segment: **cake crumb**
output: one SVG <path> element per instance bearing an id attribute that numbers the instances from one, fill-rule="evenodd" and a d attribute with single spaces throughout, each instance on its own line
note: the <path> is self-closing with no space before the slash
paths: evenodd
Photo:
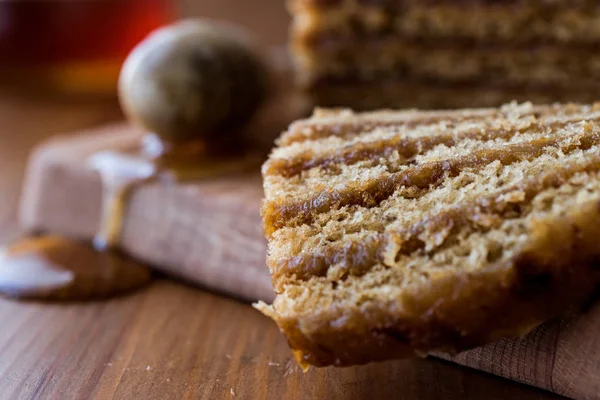
<path id="1" fill-rule="evenodd" d="M 275 321 L 287 338 L 297 363 L 282 361 L 284 377 L 297 375 L 312 363 L 321 366 L 345 366 L 427 354 L 441 349 L 450 354 L 503 337 L 522 336 L 540 321 L 566 311 L 585 296 L 557 283 L 564 277 L 588 296 L 600 280 L 592 265 L 597 261 L 600 211 L 600 148 L 598 111 L 590 113 L 588 105 L 538 105 L 513 103 L 499 108 L 446 111 L 375 111 L 343 117 L 339 115 L 325 116 L 317 109 L 313 118 L 294 122 L 282 135 L 262 169 L 264 192 L 261 215 L 269 250 L 267 257 L 276 294 L 275 307 L 260 301 L 253 306 Z M 522 276 L 522 268 L 549 279 L 539 282 Z M 493 318 L 499 309 L 505 314 L 501 319 Z M 557 306 L 549 313 L 548 300 Z"/>
<path id="2" fill-rule="evenodd" d="M 147 365 L 146 368 L 147 371 L 151 370 L 151 366 L 149 365 Z"/>

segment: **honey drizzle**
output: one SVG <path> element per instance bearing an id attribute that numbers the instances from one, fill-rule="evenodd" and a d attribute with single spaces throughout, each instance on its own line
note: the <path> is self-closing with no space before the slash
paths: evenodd
<path id="1" fill-rule="evenodd" d="M 100 251 L 117 248 L 119 246 L 124 216 L 126 211 L 128 201 L 135 187 L 147 182 L 151 182 L 156 179 L 157 168 L 151 161 L 127 152 L 104 151 L 94 154 L 89 161 L 90 165 L 99 173 L 102 183 L 102 205 L 100 226 L 93 239 L 94 247 Z"/>
<path id="2" fill-rule="evenodd" d="M 184 154 L 182 158 L 171 154 L 167 157 L 152 157 L 140 150 L 136 152 L 103 152 L 93 155 L 90 161 L 92 165 L 100 174 L 103 186 L 103 193 L 101 225 L 93 240 L 95 247 L 100 251 L 120 246 L 124 219 L 127 209 L 129 200 L 136 188 L 146 184 L 159 182 L 178 183 L 187 182 L 215 177 L 241 170 L 246 167 L 251 167 L 259 164 L 261 160 L 257 154 L 249 153 L 241 157 L 229 158 L 211 158 L 202 152 L 195 157 L 191 153 Z"/>
<path id="3" fill-rule="evenodd" d="M 125 205 L 135 183 L 119 187 L 111 193 L 107 195 L 106 185 L 103 189 L 102 215 L 100 228 L 93 239 L 93 245 L 98 250 L 104 250 L 114 248 L 119 244 L 123 222 L 123 218 L 125 211 Z"/>

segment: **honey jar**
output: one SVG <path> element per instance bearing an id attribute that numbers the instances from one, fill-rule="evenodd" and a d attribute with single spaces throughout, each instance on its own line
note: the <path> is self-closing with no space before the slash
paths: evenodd
<path id="1" fill-rule="evenodd" d="M 21 90 L 48 91 L 54 94 L 77 95 L 116 95 L 119 70 L 129 51 L 151 31 L 174 20 L 174 9 L 170 0 L 2 0 L 0 4 L 0 85 Z"/>

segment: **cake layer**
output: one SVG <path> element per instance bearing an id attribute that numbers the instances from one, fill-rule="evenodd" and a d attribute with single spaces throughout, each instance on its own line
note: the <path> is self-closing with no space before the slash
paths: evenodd
<path id="1" fill-rule="evenodd" d="M 308 90 L 306 95 L 313 104 L 317 104 L 322 107 L 349 107 L 356 110 L 369 110 L 385 108 L 399 108 L 415 107 L 429 109 L 448 109 L 458 107 L 484 107 L 497 106 L 515 100 L 521 102 L 530 101 L 535 104 L 542 104 L 575 101 L 583 103 L 590 103 L 596 101 L 600 92 L 600 83 L 585 85 L 576 85 L 571 82 L 567 86 L 557 85 L 501 85 L 490 82 L 468 83 L 454 83 L 425 81 L 401 79 L 387 79 L 374 82 L 357 82 L 353 80 L 345 82 L 329 83 L 325 82 Z"/>
<path id="2" fill-rule="evenodd" d="M 352 1 L 336 7 L 322 8 L 303 4 L 291 6 L 294 13 L 294 36 L 299 42 L 318 43 L 344 39 L 348 40 L 386 35 L 417 39 L 453 39 L 486 43 L 501 43 L 524 44 L 544 42 L 571 43 L 596 43 L 600 38 L 600 9 L 597 3 L 592 6 L 586 7 L 569 2 L 568 4 L 538 4 L 522 2 L 471 2 L 466 5 L 461 2 L 397 2 L 393 5 L 381 5 L 372 2 L 362 5 Z"/>
<path id="3" fill-rule="evenodd" d="M 523 334 L 546 319 L 582 305 L 600 281 L 600 248 L 595 244 L 600 228 L 600 106 L 538 106 L 510 104 L 501 108 L 447 112 L 391 111 L 357 114 L 348 111 L 318 112 L 313 118 L 292 124 L 263 168 L 265 195 L 262 214 L 269 245 L 268 262 L 277 296 L 273 306 L 260 308 L 280 325 L 300 361 L 317 365 L 347 365 L 437 351 L 458 351 L 506 336 Z"/>
<path id="4" fill-rule="evenodd" d="M 339 43 L 326 48 L 318 49 L 311 48 L 297 49 L 296 60 L 300 83 L 317 86 L 341 82 L 364 82 L 397 79 L 458 83 L 482 83 L 500 85 L 520 85 L 524 84 L 532 86 L 551 85 L 574 86 L 597 85 L 600 80 L 600 53 L 588 48 L 569 48 L 546 45 L 533 48 L 475 47 L 419 43 L 392 37 L 374 41 L 364 41 L 358 40 L 353 43 Z"/>

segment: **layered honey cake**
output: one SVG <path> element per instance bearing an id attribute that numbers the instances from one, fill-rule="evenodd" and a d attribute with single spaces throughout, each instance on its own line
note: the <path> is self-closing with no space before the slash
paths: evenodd
<path id="1" fill-rule="evenodd" d="M 281 137 L 263 169 L 265 198 L 261 212 L 269 245 L 268 264 L 277 296 L 272 306 L 261 304 L 257 308 L 276 321 L 302 364 L 342 366 L 437 352 L 457 352 L 508 336 L 523 335 L 547 319 L 575 311 L 590 298 L 600 279 L 600 104 L 535 106 L 513 103 L 497 108 L 450 111 L 380 111 L 360 114 L 345 110 L 317 110 L 311 118 L 293 123 Z"/>
<path id="2" fill-rule="evenodd" d="M 350 106 L 356 108 L 391 107 L 453 107 L 497 105 L 516 99 L 538 102 L 571 101 L 591 102 L 596 100 L 600 85 L 600 2 L 588 0 L 511 0 L 507 1 L 475 0 L 462 1 L 444 0 L 288 0 L 289 8 L 293 16 L 291 43 L 300 82 L 314 96 L 316 103 L 322 106 Z"/>

